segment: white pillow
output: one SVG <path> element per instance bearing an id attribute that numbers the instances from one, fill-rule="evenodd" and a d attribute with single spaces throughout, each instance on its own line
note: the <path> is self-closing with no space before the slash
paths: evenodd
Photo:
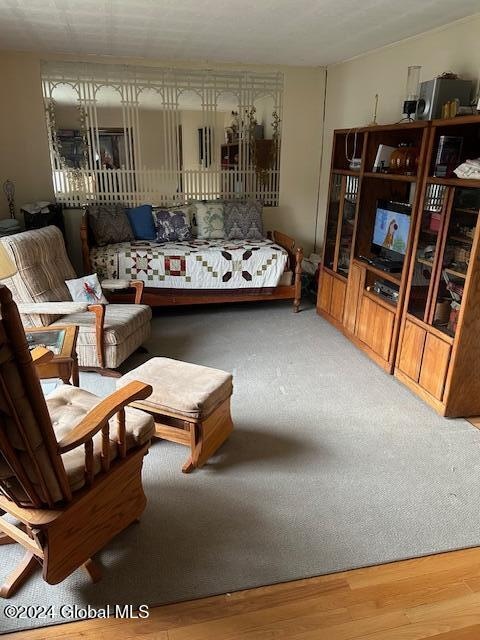
<path id="1" fill-rule="evenodd" d="M 96 273 L 84 277 L 65 281 L 71 295 L 73 301 L 80 302 L 86 302 L 90 304 L 97 304 L 99 303 L 108 304 L 108 301 L 104 295 Z"/>

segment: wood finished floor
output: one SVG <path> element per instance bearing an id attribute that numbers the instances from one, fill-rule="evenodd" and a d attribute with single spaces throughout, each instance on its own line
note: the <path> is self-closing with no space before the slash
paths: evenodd
<path id="1" fill-rule="evenodd" d="M 420 640 L 428 637 L 437 640 L 480 640 L 480 548 L 475 548 L 287 583 L 150 609 L 150 619 L 130 621 L 93 620 L 5 635 L 5 638 L 34 640 L 69 639 L 113 640 L 133 638 L 163 640 L 344 640 L 360 638 L 367 640 Z"/>

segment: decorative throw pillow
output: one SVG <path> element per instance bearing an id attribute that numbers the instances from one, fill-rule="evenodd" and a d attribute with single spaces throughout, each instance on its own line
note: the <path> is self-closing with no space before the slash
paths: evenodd
<path id="1" fill-rule="evenodd" d="M 187 203 L 183 205 L 177 205 L 167 208 L 171 212 L 181 213 L 184 217 L 186 221 L 188 228 L 189 235 L 186 239 L 192 239 L 196 234 L 196 228 L 194 231 L 192 223 L 192 218 L 195 219 L 191 212 L 191 207 Z"/>
<path id="2" fill-rule="evenodd" d="M 156 242 L 182 241 L 191 239 L 192 237 L 189 221 L 188 213 L 181 208 L 176 208 L 168 209 L 160 208 L 155 210 L 155 222 L 157 233 Z"/>
<path id="3" fill-rule="evenodd" d="M 244 201 L 232 201 L 225 203 L 225 213 L 224 217 L 225 223 L 225 234 L 227 239 L 238 239 L 259 240 L 263 238 L 263 226 L 262 217 L 263 207 L 262 203 L 254 200 L 248 200 Z"/>
<path id="4" fill-rule="evenodd" d="M 203 205 L 202 207 L 197 204 L 196 219 L 198 227 L 198 239 L 221 239 L 225 237 L 224 218 L 224 206 L 223 202 L 214 201 L 214 202 L 199 203 Z"/>
<path id="5" fill-rule="evenodd" d="M 84 277 L 65 281 L 71 295 L 73 301 L 78 302 L 86 302 L 90 304 L 94 304 L 99 303 L 108 304 L 108 301 L 104 295 L 96 273 Z"/>
<path id="6" fill-rule="evenodd" d="M 136 240 L 155 240 L 156 236 L 156 230 L 152 212 L 152 206 L 149 204 L 145 204 L 134 208 L 128 209 L 126 213 Z"/>
<path id="7" fill-rule="evenodd" d="M 188 212 L 193 236 L 196 237 L 198 236 L 198 222 L 197 224 L 198 212 L 200 210 L 205 210 L 206 208 L 204 203 L 200 201 L 190 201 L 188 205 Z"/>
<path id="8" fill-rule="evenodd" d="M 131 226 L 125 211 L 124 205 L 118 203 L 105 205 L 92 205 L 88 207 L 88 217 L 90 228 L 93 234 L 96 245 L 101 246 L 135 240 Z"/>

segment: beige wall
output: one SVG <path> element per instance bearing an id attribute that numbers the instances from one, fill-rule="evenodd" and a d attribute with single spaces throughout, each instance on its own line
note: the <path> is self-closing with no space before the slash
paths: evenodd
<path id="1" fill-rule="evenodd" d="M 277 228 L 296 238 L 302 245 L 307 256 L 313 248 L 318 190 L 318 179 L 320 168 L 324 91 L 324 69 L 286 69 L 282 127 L 281 154 L 280 206 L 276 209 L 266 209 L 265 217 L 268 228 Z"/>
<path id="2" fill-rule="evenodd" d="M 254 70 L 279 70 L 285 73 L 285 86 L 282 131 L 281 178 L 280 207 L 265 210 L 266 228 L 277 228 L 295 236 L 308 252 L 313 245 L 317 200 L 321 145 L 322 113 L 324 90 L 324 70 L 317 68 L 276 67 L 233 65 Z M 35 200 L 53 198 L 47 140 L 40 80 L 40 60 L 61 57 L 34 53 L 22 53 L 0 52 L 0 78 L 2 85 L 2 98 L 0 102 L 0 183 L 9 178 L 15 182 L 17 210 L 21 204 Z M 155 61 L 89 58 L 90 61 L 155 65 Z M 0 217 L 8 217 L 8 208 L 5 200 L 0 193 Z M 182 63 L 177 66 L 213 67 L 205 63 Z M 169 61 L 164 62 L 169 65 L 177 65 Z"/>
<path id="3" fill-rule="evenodd" d="M 8 178 L 14 182 L 16 189 L 15 196 L 18 216 L 19 205 L 36 200 L 51 200 L 53 195 L 46 129 L 41 88 L 39 57 L 31 54 L 21 54 L 0 52 L 0 81 L 2 86 L 0 101 L 0 185 Z M 8 207 L 2 190 L 0 194 L 0 218 L 8 217 Z"/>
<path id="4" fill-rule="evenodd" d="M 377 120 L 379 124 L 394 123 L 400 119 L 406 83 L 407 67 L 411 65 L 422 65 L 421 81 L 430 80 L 445 71 L 453 71 L 465 79 L 478 80 L 480 73 L 480 15 L 466 20 L 459 21 L 439 30 L 429 32 L 422 35 L 328 68 L 327 83 L 323 157 L 318 222 L 317 241 L 320 247 L 323 237 L 333 129 L 368 125 L 372 119 L 375 93 L 380 94 Z"/>

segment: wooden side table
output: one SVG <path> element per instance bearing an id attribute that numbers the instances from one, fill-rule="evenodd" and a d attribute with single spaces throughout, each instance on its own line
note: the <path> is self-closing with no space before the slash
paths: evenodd
<path id="1" fill-rule="evenodd" d="M 52 327 L 43 327 L 27 328 L 25 331 L 27 341 L 30 347 L 44 346 L 53 352 L 53 358 L 47 363 L 37 365 L 37 371 L 40 379 L 60 378 L 65 384 L 71 384 L 75 386 L 79 386 L 79 374 L 76 347 L 78 332 L 78 326 L 74 325 L 56 325 Z"/>

